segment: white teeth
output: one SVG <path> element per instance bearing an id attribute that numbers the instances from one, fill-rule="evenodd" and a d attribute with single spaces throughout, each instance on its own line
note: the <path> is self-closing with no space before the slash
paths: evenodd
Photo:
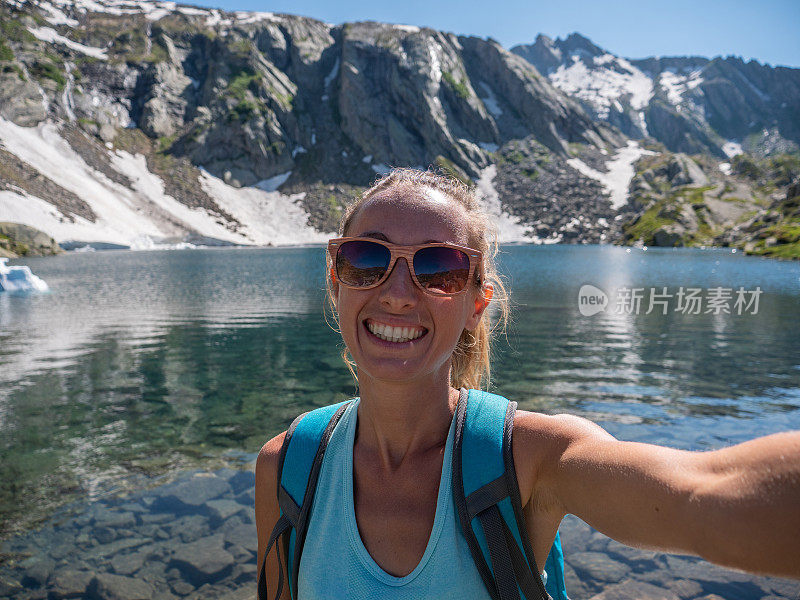
<path id="1" fill-rule="evenodd" d="M 369 322 L 367 326 L 370 332 L 381 339 L 397 343 L 407 342 L 420 337 L 425 333 L 425 329 L 413 327 L 395 327 L 378 323 Z"/>

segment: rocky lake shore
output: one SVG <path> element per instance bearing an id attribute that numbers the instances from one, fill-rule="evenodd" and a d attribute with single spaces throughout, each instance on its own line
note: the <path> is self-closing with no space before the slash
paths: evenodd
<path id="1" fill-rule="evenodd" d="M 81 598 L 113 600 L 218 598 L 224 600 L 251 598 L 255 595 L 257 541 L 254 520 L 254 476 L 251 470 L 225 469 L 212 472 L 194 471 L 185 473 L 169 484 L 118 496 L 108 496 L 88 505 L 67 507 L 40 529 L 6 540 L 0 547 L 0 597 L 23 600 Z M 566 518 L 560 530 L 565 553 L 567 590 L 572 600 L 796 600 L 800 595 L 800 582 L 757 576 L 718 567 L 696 558 L 633 549 L 606 538 L 575 517 Z"/>

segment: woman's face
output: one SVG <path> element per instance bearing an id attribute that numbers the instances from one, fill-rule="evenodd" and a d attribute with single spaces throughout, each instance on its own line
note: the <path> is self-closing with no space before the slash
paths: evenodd
<path id="1" fill-rule="evenodd" d="M 466 292 L 455 296 L 432 296 L 414 285 L 406 259 L 398 259 L 388 279 L 379 286 L 368 290 L 359 290 L 333 285 L 342 336 L 358 368 L 359 376 L 386 381 L 437 381 L 441 377 L 448 379 L 451 354 L 463 330 L 478 326 L 483 304 L 476 305 L 478 290 L 471 280 Z M 418 188 L 411 190 L 390 189 L 365 202 L 357 212 L 345 234 L 351 236 L 372 237 L 402 245 L 410 245 L 432 242 L 445 242 L 469 246 L 468 218 L 464 208 L 435 189 Z M 408 337 L 420 336 L 408 341 L 394 342 L 381 339 L 386 327 L 409 327 Z"/>

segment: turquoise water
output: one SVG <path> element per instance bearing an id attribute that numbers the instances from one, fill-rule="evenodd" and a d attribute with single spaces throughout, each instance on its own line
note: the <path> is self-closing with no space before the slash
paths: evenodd
<path id="1" fill-rule="evenodd" d="M 52 522 L 53 515 L 75 514 L 114 498 L 156 486 L 192 471 L 246 466 L 263 442 L 284 429 L 297 413 L 351 396 L 356 388 L 339 357 L 341 341 L 324 317 L 324 249 L 294 248 L 92 253 L 12 261 L 27 264 L 50 285 L 51 293 L 33 296 L 0 295 L 0 534 L 9 540 Z M 516 400 L 523 409 L 579 414 L 598 422 L 620 438 L 690 449 L 714 448 L 777 431 L 800 428 L 800 264 L 747 257 L 720 250 L 630 249 L 600 246 L 506 246 L 500 264 L 510 291 L 513 313 L 505 335 L 497 338 L 492 390 Z M 683 314 L 677 311 L 629 314 L 611 309 L 589 317 L 579 313 L 578 290 L 588 283 L 611 295 L 620 288 L 722 288 L 761 290 L 757 314 Z"/>

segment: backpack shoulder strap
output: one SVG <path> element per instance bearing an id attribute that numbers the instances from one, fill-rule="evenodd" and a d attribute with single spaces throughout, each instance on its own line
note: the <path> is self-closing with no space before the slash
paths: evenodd
<path id="1" fill-rule="evenodd" d="M 558 535 L 546 564 L 551 567 L 546 573 L 548 584 L 545 588 L 527 536 L 514 464 L 511 440 L 516 403 L 499 396 L 476 390 L 462 390 L 456 414 L 456 426 L 453 455 L 453 493 L 462 529 L 478 570 L 493 600 L 539 600 L 548 598 L 548 592 L 557 600 L 567 600 L 566 593 L 559 594 L 558 585 L 563 589 L 563 558 Z"/>
<path id="2" fill-rule="evenodd" d="M 278 502 L 281 514 L 270 536 L 265 556 L 269 553 L 273 544 L 277 544 L 279 559 L 279 579 L 276 600 L 280 597 L 283 585 L 283 573 L 280 555 L 282 545 L 286 556 L 288 572 L 287 577 L 291 596 L 296 599 L 299 562 L 308 527 L 310 512 L 322 463 L 327 446 L 336 425 L 352 399 L 340 403 L 319 408 L 301 415 L 294 420 L 287 431 L 280 451 L 277 477 Z M 265 573 L 266 560 L 263 560 L 258 585 L 258 600 L 267 600 Z"/>

